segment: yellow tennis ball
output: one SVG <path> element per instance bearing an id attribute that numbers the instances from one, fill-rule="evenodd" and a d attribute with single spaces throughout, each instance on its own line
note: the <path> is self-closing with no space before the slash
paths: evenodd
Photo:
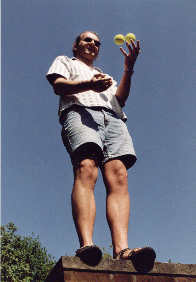
<path id="1" fill-rule="evenodd" d="M 136 38 L 134 34 L 132 33 L 128 33 L 125 37 L 125 41 L 128 41 L 126 42 L 131 43 L 131 38 L 134 42 Z"/>
<path id="2" fill-rule="evenodd" d="M 125 39 L 123 35 L 119 34 L 114 37 L 114 42 L 118 45 L 122 45 L 125 41 Z"/>

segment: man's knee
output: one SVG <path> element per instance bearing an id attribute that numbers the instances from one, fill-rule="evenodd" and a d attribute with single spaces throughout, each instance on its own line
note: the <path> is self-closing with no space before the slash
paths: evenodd
<path id="1" fill-rule="evenodd" d="M 128 174 L 126 169 L 123 165 L 118 167 L 113 171 L 113 178 L 115 179 L 116 183 L 117 186 L 123 188 L 123 191 L 126 192 L 127 188 L 128 184 L 127 186 L 127 182 Z"/>
<path id="2" fill-rule="evenodd" d="M 84 160 L 83 160 L 78 164 L 74 166 L 74 172 L 75 178 L 79 179 L 83 181 L 90 182 L 88 181 L 96 182 L 98 175 L 98 168 L 97 161 L 92 159 L 86 159 Z"/>
<path id="3" fill-rule="evenodd" d="M 114 160 L 105 164 L 104 173 L 104 177 L 106 181 L 107 186 L 114 191 L 118 191 L 122 193 L 127 193 L 128 191 L 128 180 L 127 182 L 128 174 L 126 168 L 122 162 L 118 160 Z"/>

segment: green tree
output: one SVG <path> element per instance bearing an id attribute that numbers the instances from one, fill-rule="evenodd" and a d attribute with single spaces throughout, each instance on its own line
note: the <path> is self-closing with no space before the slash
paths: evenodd
<path id="1" fill-rule="evenodd" d="M 102 257 L 106 259 L 111 259 L 112 257 L 110 253 L 109 254 L 109 250 L 113 247 L 112 246 L 111 244 L 109 248 L 107 251 L 105 247 L 103 247 L 103 252 Z"/>
<path id="2" fill-rule="evenodd" d="M 1 226 L 1 282 L 17 282 L 21 281 L 26 282 L 37 282 L 44 281 L 47 276 L 56 263 L 52 257 L 51 259 L 51 255 L 48 255 L 46 250 L 39 241 L 39 235 L 36 239 L 34 236 L 34 233 L 32 233 L 33 237 L 22 237 L 16 233 L 18 229 L 12 222 L 5 226 Z"/>

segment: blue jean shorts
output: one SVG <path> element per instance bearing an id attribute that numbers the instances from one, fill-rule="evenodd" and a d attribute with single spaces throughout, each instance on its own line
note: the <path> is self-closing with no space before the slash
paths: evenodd
<path id="1" fill-rule="evenodd" d="M 108 161 L 114 159 L 120 159 L 125 165 L 128 170 L 135 162 L 137 158 L 136 157 L 131 137 L 129 134 L 126 124 L 117 116 L 115 112 L 109 110 L 104 108 L 96 107 L 88 108 L 76 105 L 73 105 L 64 113 L 62 125 L 62 136 L 63 142 L 71 158 L 73 164 L 82 160 L 93 156 L 97 158 L 100 166 L 104 165 Z"/>

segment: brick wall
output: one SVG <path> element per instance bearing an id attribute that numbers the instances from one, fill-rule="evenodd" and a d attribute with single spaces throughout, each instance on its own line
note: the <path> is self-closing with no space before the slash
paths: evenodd
<path id="1" fill-rule="evenodd" d="M 129 261 L 119 261 L 111 259 L 102 259 L 98 266 L 94 267 L 89 266 L 81 262 L 80 258 L 74 257 L 63 256 L 58 262 L 45 281 L 46 282 L 110 282 L 176 282 L 196 282 L 196 265 L 190 264 L 184 264 L 164 263 L 156 262 L 152 271 L 145 275 L 142 275 L 136 272 L 131 262 Z"/>

